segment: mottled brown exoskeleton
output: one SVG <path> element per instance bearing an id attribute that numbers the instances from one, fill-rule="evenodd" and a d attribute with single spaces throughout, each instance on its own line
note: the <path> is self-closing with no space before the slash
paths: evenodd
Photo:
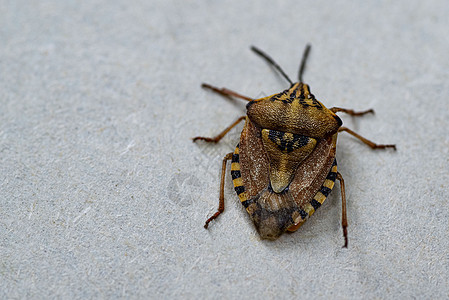
<path id="1" fill-rule="evenodd" d="M 192 141 L 202 140 L 216 143 L 237 124 L 245 120 L 239 143 L 233 153 L 228 153 L 223 159 L 218 211 L 206 221 L 205 228 L 224 211 L 224 181 L 227 160 L 232 160 L 231 173 L 235 190 L 241 202 L 253 221 L 261 237 L 267 239 L 276 239 L 285 231 L 294 232 L 320 207 L 332 190 L 336 179 L 340 181 L 342 204 L 342 225 L 345 242 L 344 247 L 348 245 L 345 189 L 343 177 L 337 170 L 336 153 L 337 133 L 345 131 L 362 141 L 373 149 L 395 148 L 395 145 L 378 145 L 364 138 L 346 127 L 342 127 L 342 120 L 334 113 L 343 112 L 353 116 L 361 116 L 367 113 L 373 113 L 372 109 L 360 112 L 337 107 L 327 108 L 315 98 L 307 84 L 303 83 L 302 77 L 310 48 L 308 44 L 304 52 L 299 71 L 299 82 L 293 83 L 280 67 L 267 55 L 255 47 L 250 48 L 274 67 L 290 84 L 289 88 L 277 94 L 258 99 L 247 97 L 226 88 L 219 88 L 206 84 L 201 86 L 228 97 L 235 97 L 248 101 L 246 116 L 242 116 L 217 136 L 212 138 L 196 137 Z"/>

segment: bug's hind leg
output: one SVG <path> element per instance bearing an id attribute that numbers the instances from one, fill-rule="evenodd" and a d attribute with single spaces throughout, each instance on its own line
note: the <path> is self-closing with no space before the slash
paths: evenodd
<path id="1" fill-rule="evenodd" d="M 347 132 L 353 136 L 360 140 L 371 148 L 374 149 L 378 149 L 393 148 L 395 151 L 396 149 L 396 145 L 394 144 L 377 144 L 363 137 L 350 129 L 346 127 L 340 127 L 338 130 L 338 132 L 342 132 L 343 131 Z"/>
<path id="2" fill-rule="evenodd" d="M 237 125 L 243 120 L 247 117 L 245 116 L 241 116 L 243 117 L 238 118 L 234 123 L 229 126 L 219 134 L 217 136 L 213 137 L 203 137 L 199 136 L 192 138 L 193 142 L 195 142 L 198 140 L 202 140 L 206 142 L 210 142 L 215 143 L 219 142 L 231 129 Z"/>
<path id="3" fill-rule="evenodd" d="M 207 229 L 210 222 L 218 217 L 224 210 L 224 186 L 226 166 L 227 161 L 231 159 L 233 154 L 232 152 L 226 155 L 223 159 L 221 177 L 220 187 L 219 200 L 219 206 L 217 212 L 208 219 L 205 223 L 204 228 Z"/>
<path id="4" fill-rule="evenodd" d="M 338 107 L 334 107 L 330 108 L 330 110 L 335 113 L 338 112 L 343 112 L 348 114 L 352 116 L 362 116 L 368 113 L 370 113 L 374 114 L 374 110 L 372 109 L 367 110 L 363 111 L 357 112 L 351 109 L 347 109 Z"/>
<path id="5" fill-rule="evenodd" d="M 223 96 L 228 97 L 234 97 L 242 99 L 248 101 L 252 101 L 253 99 L 249 97 L 242 95 L 236 92 L 226 88 L 218 88 L 214 86 L 210 85 L 206 83 L 202 83 L 204 84 L 200 85 L 204 88 L 209 89 Z"/>
<path id="6" fill-rule="evenodd" d="M 339 180 L 340 184 L 341 195 L 342 205 L 342 226 L 345 243 L 343 247 L 347 249 L 348 243 L 348 237 L 347 228 L 348 226 L 346 208 L 346 204 L 345 189 L 344 180 L 342 176 L 338 171 L 337 173 L 337 177 L 335 177 Z"/>

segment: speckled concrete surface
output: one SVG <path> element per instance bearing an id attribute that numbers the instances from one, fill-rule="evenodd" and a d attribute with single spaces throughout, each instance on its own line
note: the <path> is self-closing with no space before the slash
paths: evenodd
<path id="1" fill-rule="evenodd" d="M 0 298 L 218 298 L 422 298 L 449 298 L 448 277 L 449 219 L 448 189 L 449 175 L 449 76 L 448 1 L 370 1 L 356 2 L 306 1 L 209 2 L 189 1 L 26 1 L 0 1 Z M 244 113 L 244 102 L 226 100 L 200 88 L 201 81 L 234 89 L 253 98 L 281 91 L 288 85 L 248 49 L 255 44 L 273 56 L 293 78 L 306 42 L 313 45 L 305 77 L 316 97 L 328 106 L 339 106 L 357 109 L 375 108 L 376 115 L 356 119 L 343 115 L 344 124 L 378 143 L 396 143 L 399 151 L 372 151 L 346 133 L 339 137 L 337 159 L 347 187 L 349 227 L 349 249 L 342 249 L 339 188 L 297 233 L 285 235 L 275 242 L 260 240 L 232 188 L 230 177 L 225 186 L 226 212 L 205 231 L 203 222 L 217 207 L 219 171 L 222 157 L 236 146 L 241 127 L 234 130 L 218 145 L 193 144 L 189 138 L 198 135 L 214 135 Z"/>

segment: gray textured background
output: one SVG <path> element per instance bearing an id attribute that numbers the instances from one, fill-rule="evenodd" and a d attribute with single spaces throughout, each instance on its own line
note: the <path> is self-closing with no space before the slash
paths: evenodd
<path id="1" fill-rule="evenodd" d="M 448 278 L 449 269 L 449 207 L 447 199 L 449 176 L 449 71 L 449 1 L 362 1 L 358 2 L 308 1 L 129 1 L 1 1 L 0 9 L 0 298 L 176 297 L 201 298 L 307 297 L 322 298 L 449 298 Z M 207 231 L 202 227 L 205 220 L 217 207 L 219 171 L 223 155 L 233 150 L 242 127 L 235 129 L 219 145 L 192 144 L 191 136 L 216 134 L 244 112 L 244 102 L 229 101 L 199 88 L 202 81 L 230 88 L 255 98 L 281 91 L 288 85 L 248 49 L 255 44 L 273 56 L 291 77 L 295 76 L 303 48 L 309 41 L 313 46 L 305 77 L 316 97 L 327 105 L 359 109 L 374 108 L 377 114 L 359 119 L 343 116 L 344 124 L 378 143 L 396 143 L 399 151 L 373 151 L 344 132 L 339 138 L 337 159 L 347 186 L 350 248 L 342 249 L 339 187 L 334 191 L 319 211 L 296 233 L 283 236 L 275 242 L 261 240 L 238 201 L 228 177 L 225 191 L 227 210 Z"/>

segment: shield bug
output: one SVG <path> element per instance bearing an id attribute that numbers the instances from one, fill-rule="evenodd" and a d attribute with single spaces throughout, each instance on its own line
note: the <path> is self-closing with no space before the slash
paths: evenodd
<path id="1" fill-rule="evenodd" d="M 372 109 L 359 112 L 339 107 L 327 108 L 311 93 L 309 85 L 305 84 L 302 78 L 307 58 L 310 51 L 310 45 L 307 45 L 303 54 L 298 75 L 298 82 L 294 83 L 273 59 L 256 47 L 250 48 L 275 68 L 290 84 L 289 88 L 279 93 L 266 97 L 254 99 L 225 88 L 218 88 L 208 84 L 202 84 L 202 87 L 227 97 L 233 97 L 248 101 L 246 108 L 246 116 L 241 117 L 215 137 L 194 137 L 193 142 L 200 140 L 217 143 L 237 124 L 245 119 L 245 124 L 235 151 L 227 154 L 223 159 L 220 186 L 218 211 L 205 222 L 205 228 L 224 211 L 224 184 L 227 161 L 231 160 L 231 175 L 236 193 L 248 213 L 261 237 L 265 239 L 276 239 L 285 231 L 294 232 L 320 207 L 332 190 L 336 179 L 340 181 L 342 205 L 342 226 L 345 248 L 348 244 L 345 187 L 342 175 L 337 171 L 336 144 L 338 133 L 345 131 L 361 141 L 373 149 L 395 148 L 395 145 L 380 145 L 372 142 L 346 127 L 342 127 L 342 121 L 335 113 L 343 112 L 353 116 L 360 116 L 370 113 L 374 113 Z"/>

